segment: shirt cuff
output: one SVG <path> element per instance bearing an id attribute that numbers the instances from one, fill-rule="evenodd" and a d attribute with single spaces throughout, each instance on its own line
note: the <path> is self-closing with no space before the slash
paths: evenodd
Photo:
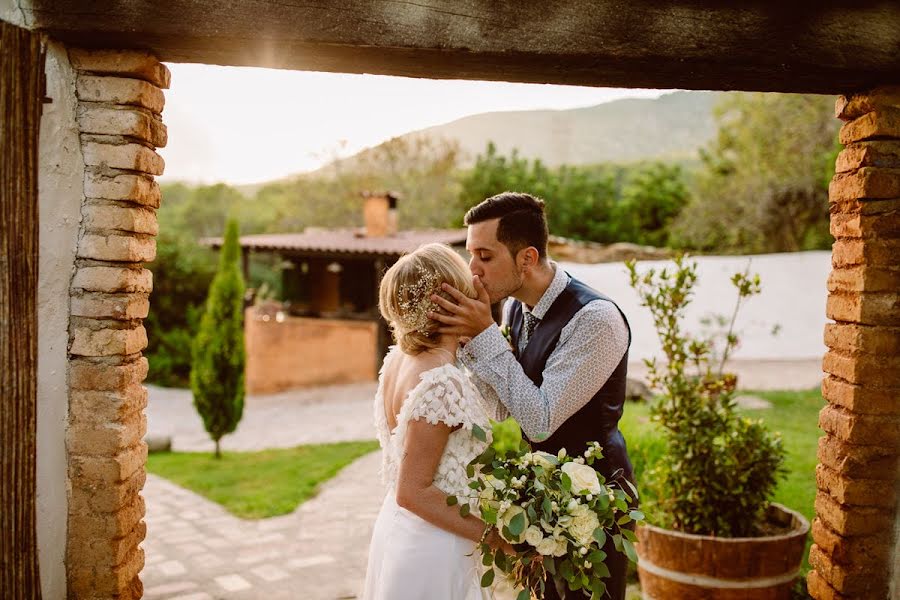
<path id="1" fill-rule="evenodd" d="M 511 351 L 511 346 L 496 324 L 493 324 L 470 340 L 461 351 L 466 362 L 473 365 L 478 362 L 482 361 L 489 360 L 505 352 Z"/>

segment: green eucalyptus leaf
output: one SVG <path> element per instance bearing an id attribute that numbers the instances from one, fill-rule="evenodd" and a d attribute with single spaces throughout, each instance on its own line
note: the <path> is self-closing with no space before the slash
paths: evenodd
<path id="1" fill-rule="evenodd" d="M 496 566 L 504 572 L 508 571 L 508 565 L 507 558 L 503 550 L 498 549 L 495 553 L 494 560 Z"/>
<path id="2" fill-rule="evenodd" d="M 633 544 L 627 539 L 623 539 L 622 544 L 624 551 L 626 555 L 632 562 L 637 563 L 638 561 L 638 557 Z"/>
<path id="3" fill-rule="evenodd" d="M 556 568 L 555 559 L 549 556 L 545 556 L 543 560 L 543 564 L 545 569 L 551 576 L 556 574 Z"/>
<path id="4" fill-rule="evenodd" d="M 478 440 L 483 442 L 487 442 L 487 436 L 484 430 L 477 424 L 473 424 L 472 429 L 472 435 Z"/>
<path id="5" fill-rule="evenodd" d="M 521 535 L 525 528 L 526 519 L 524 513 L 518 513 L 511 519 L 509 525 L 509 529 L 513 536 L 517 538 Z"/>
<path id="6" fill-rule="evenodd" d="M 598 577 L 602 578 L 606 578 L 610 577 L 610 572 L 608 566 L 604 563 L 600 562 L 594 566 L 594 570 Z"/>
<path id="7" fill-rule="evenodd" d="M 481 587 L 489 587 L 493 583 L 494 579 L 495 573 L 494 569 L 488 569 L 483 575 L 481 579 Z"/>

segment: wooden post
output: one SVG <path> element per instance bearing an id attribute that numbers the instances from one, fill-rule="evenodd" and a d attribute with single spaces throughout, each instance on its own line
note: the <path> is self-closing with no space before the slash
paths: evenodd
<path id="1" fill-rule="evenodd" d="M 0 21 L 0 404 L 0 568 L 0 597 L 7 599 L 37 599 L 41 598 L 36 531 L 36 503 L 37 321 L 38 232 L 38 137 L 44 86 L 44 53 L 38 35 Z"/>

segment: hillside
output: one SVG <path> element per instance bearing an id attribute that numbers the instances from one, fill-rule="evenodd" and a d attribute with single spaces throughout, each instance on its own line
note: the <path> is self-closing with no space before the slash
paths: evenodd
<path id="1" fill-rule="evenodd" d="M 711 109 L 722 93 L 710 92 L 674 92 L 655 99 L 622 99 L 590 107 L 565 110 L 536 110 L 483 113 L 462 118 L 452 122 L 408 133 L 401 137 L 427 136 L 458 141 L 462 152 L 461 166 L 470 166 L 491 140 L 502 155 L 510 154 L 515 147 L 522 157 L 541 160 L 550 167 L 563 164 L 580 165 L 606 162 L 627 163 L 645 160 L 691 161 L 697 158 L 697 151 L 715 136 L 716 128 Z M 353 170 L 355 163 L 374 149 L 366 149 L 356 155 L 337 161 L 311 173 L 292 175 L 277 181 L 286 182 L 305 176 L 329 174 L 339 164 L 342 170 Z M 236 187 L 250 196 L 268 182 Z"/>
<path id="2" fill-rule="evenodd" d="M 675 92 L 656 99 L 623 99 L 581 109 L 502 112 L 480 114 L 406 135 L 426 135 L 457 140 L 470 161 L 485 148 L 489 140 L 494 142 L 500 154 L 509 154 L 515 147 L 521 156 L 531 159 L 539 158 L 548 166 L 587 164 L 603 162 L 624 163 L 650 159 L 685 160 L 696 158 L 698 149 L 715 135 L 716 129 L 711 110 L 719 94 L 708 92 Z"/>

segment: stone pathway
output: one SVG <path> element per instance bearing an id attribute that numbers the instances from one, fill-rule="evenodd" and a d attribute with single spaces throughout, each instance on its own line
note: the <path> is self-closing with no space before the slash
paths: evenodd
<path id="1" fill-rule="evenodd" d="M 142 573 L 144 596 L 147 600 L 280 599 L 328 600 L 357 598 L 364 580 L 367 550 L 371 532 L 384 492 L 377 475 L 380 464 L 380 453 L 376 452 L 355 461 L 324 486 L 318 495 L 303 504 L 292 514 L 263 520 L 248 521 L 232 516 L 220 506 L 161 478 L 149 474 L 143 493 L 146 500 L 148 533 L 143 545 L 147 563 Z"/>
<path id="2" fill-rule="evenodd" d="M 372 400 L 377 386 L 374 382 L 326 386 L 262 396 L 248 396 L 245 401 L 244 415 L 236 431 L 222 438 L 222 450 L 250 451 L 268 448 L 291 447 L 304 444 L 376 439 L 372 414 Z M 214 447 L 193 405 L 190 390 L 159 387 L 148 385 L 149 397 L 146 413 L 148 418 L 148 437 L 171 436 L 173 451 L 211 451 Z"/>

